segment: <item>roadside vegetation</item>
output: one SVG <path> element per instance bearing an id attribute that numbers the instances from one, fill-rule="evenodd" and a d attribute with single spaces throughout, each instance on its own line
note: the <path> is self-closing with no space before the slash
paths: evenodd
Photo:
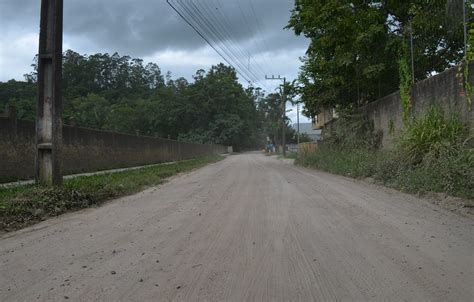
<path id="1" fill-rule="evenodd" d="M 278 155 L 277 159 L 295 159 L 297 158 L 297 154 L 298 153 L 294 152 L 287 151 L 286 155 L 284 157 L 282 154 Z"/>
<path id="2" fill-rule="evenodd" d="M 445 0 L 421 1 L 360 1 L 315 0 L 311 1 L 296 1 L 287 28 L 311 40 L 306 54 L 303 58 L 298 80 L 301 100 L 304 104 L 304 114 L 313 117 L 326 108 L 343 108 L 364 105 L 401 88 L 408 92 L 412 79 L 419 81 L 449 68 L 462 62 L 464 54 L 463 31 L 463 1 Z M 410 67 L 411 55 L 409 50 L 411 33 L 414 37 L 413 48 L 413 63 L 415 67 L 413 76 Z M 466 8 L 470 20 L 474 15 L 474 10 Z"/>
<path id="3" fill-rule="evenodd" d="M 197 143 L 231 145 L 236 151 L 265 146 L 267 135 L 274 141 L 279 140 L 276 134 L 281 132 L 281 97 L 279 93 L 264 94 L 261 88 L 243 87 L 238 81 L 236 70 L 231 67 L 220 64 L 213 66 L 208 70 L 197 70 L 190 82 L 184 78 L 173 79 L 171 73 L 162 74 L 160 67 L 154 63 L 146 63 L 141 59 L 117 54 L 101 54 L 83 55 L 68 49 L 63 55 L 63 84 L 64 106 L 63 119 L 65 124 L 123 133 L 153 136 Z M 9 106 L 16 107 L 18 119 L 34 121 L 36 116 L 37 62 L 36 57 L 33 71 L 25 75 L 25 81 L 12 80 L 0 83 L 0 115 Z M 290 126 L 292 122 L 287 118 L 285 125 L 289 140 L 294 136 L 294 132 Z"/>
<path id="4" fill-rule="evenodd" d="M 380 135 L 374 132 L 370 124 L 361 117 L 352 115 L 342 115 L 338 121 L 327 131 L 324 142 L 318 146 L 317 150 L 297 159 L 297 163 L 304 166 L 313 167 L 330 172 L 356 178 L 370 178 L 379 183 L 411 193 L 439 192 L 462 198 L 474 199 L 474 155 L 473 140 L 465 126 L 455 117 L 445 118 L 441 109 L 433 107 L 424 116 L 410 120 L 406 129 L 396 141 L 394 149 L 390 151 L 379 150 Z"/>
<path id="5" fill-rule="evenodd" d="M 80 177 L 66 180 L 63 187 L 44 187 L 32 185 L 12 187 L 0 187 L 0 230 L 7 231 L 14 230 L 44 220 L 49 217 L 57 216 L 64 213 L 99 205 L 108 200 L 138 192 L 148 187 L 160 184 L 167 178 L 178 173 L 192 170 L 223 159 L 223 156 L 216 155 L 167 164 L 152 166 L 139 169 L 89 176 Z"/>
<path id="6" fill-rule="evenodd" d="M 459 78 L 462 83 L 468 104 L 472 105 L 472 88 L 469 81 L 468 66 L 474 59 L 472 50 L 474 37 L 471 23 L 467 45 L 463 41 L 463 12 L 467 9 L 468 19 L 472 19 L 474 11 L 463 7 L 464 1 L 374 1 L 355 3 L 332 0 L 326 1 L 315 0 L 296 2 L 287 28 L 294 30 L 295 34 L 304 36 L 311 41 L 301 66 L 297 89 L 305 108 L 303 113 L 308 116 L 315 117 L 326 109 L 336 109 L 340 117 L 328 126 L 322 143 L 318 145 L 317 150 L 306 150 L 300 154 L 297 163 L 335 173 L 358 178 L 371 178 L 377 182 L 409 192 L 439 192 L 470 199 L 474 199 L 474 156 L 472 135 L 456 116 L 447 116 L 438 108 L 432 108 L 420 116 L 413 118 L 411 89 L 414 83 L 459 64 Z M 396 143 L 391 152 L 379 149 L 382 134 L 374 131 L 373 126 L 362 114 L 354 114 L 355 109 L 396 91 L 400 91 L 403 109 L 404 130 L 400 133 L 394 131 L 384 135 L 396 135 Z M 412 44 L 410 38 L 416 36 Z"/>

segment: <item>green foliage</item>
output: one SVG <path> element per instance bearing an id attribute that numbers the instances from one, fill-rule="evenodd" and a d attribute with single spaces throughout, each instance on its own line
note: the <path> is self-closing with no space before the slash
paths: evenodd
<path id="1" fill-rule="evenodd" d="M 333 173 L 357 178 L 368 177 L 372 175 L 375 171 L 376 167 L 373 154 L 364 149 L 354 149 L 348 150 L 332 148 L 332 146 L 323 145 L 318 147 L 316 152 L 310 154 L 305 157 L 297 159 L 297 163 L 309 167 L 315 167 L 319 169 Z"/>
<path id="2" fill-rule="evenodd" d="M 441 154 L 437 157 L 432 157 L 431 153 L 427 154 L 420 163 L 414 164 L 410 162 L 410 155 L 406 154 L 402 148 L 391 152 L 381 153 L 377 157 L 377 165 L 376 172 L 371 176 L 385 184 L 411 193 L 424 192 L 441 192 L 456 196 L 474 199 L 474 152 L 472 148 L 465 147 L 455 152 L 446 152 L 445 148 Z"/>
<path id="3" fill-rule="evenodd" d="M 290 159 L 296 159 L 297 157 L 297 153 L 295 152 L 287 152 L 286 156 L 283 158 Z M 282 154 L 281 156 L 283 157 Z"/>
<path id="4" fill-rule="evenodd" d="M 389 134 L 393 136 L 395 133 L 395 126 L 394 121 L 395 120 L 391 119 L 390 118 L 388 126 L 389 132 Z"/>
<path id="5" fill-rule="evenodd" d="M 306 133 L 301 133 L 299 138 L 299 142 L 302 143 L 312 142 L 313 141 L 310 136 Z"/>
<path id="6" fill-rule="evenodd" d="M 468 32 L 468 47 L 466 57 L 468 62 L 473 62 L 474 60 L 474 21 L 470 23 L 470 28 Z"/>
<path id="7" fill-rule="evenodd" d="M 35 100 L 37 91 L 36 85 L 32 83 L 11 80 L 4 83 L 0 82 L 0 112 L 4 112 L 9 105 L 15 106 L 17 110 L 17 117 L 20 119 L 30 120 L 34 120 L 36 115 L 36 104 Z"/>
<path id="8" fill-rule="evenodd" d="M 442 71 L 461 61 L 463 44 L 462 37 L 462 18 L 451 19 L 446 16 L 446 0 L 425 1 L 421 0 L 399 1 L 380 1 L 300 0 L 296 2 L 287 27 L 293 29 L 297 35 L 303 35 L 312 41 L 303 60 L 299 78 L 301 95 L 306 108 L 304 113 L 312 117 L 325 107 L 348 107 L 360 105 L 396 91 L 401 85 L 399 76 L 399 53 L 406 44 L 410 19 L 413 27 L 414 42 L 415 79 L 421 80 L 433 73 Z M 449 18 L 451 27 L 444 26 Z M 407 68 L 404 60 L 401 68 Z"/>
<path id="9" fill-rule="evenodd" d="M 422 192 L 442 192 L 461 197 L 474 198 L 474 149 L 466 128 L 455 116 L 445 120 L 440 109 L 432 108 L 423 117 L 412 120 L 407 130 L 403 133 L 397 146 L 394 151 L 385 151 L 374 149 L 369 149 L 363 145 L 344 144 L 325 141 L 315 152 L 297 160 L 299 164 L 318 168 L 330 172 L 358 178 L 370 177 L 382 183 L 411 193 Z"/>
<path id="10" fill-rule="evenodd" d="M 67 212 L 98 205 L 108 200 L 140 191 L 149 186 L 160 184 L 164 179 L 181 172 L 191 170 L 222 159 L 222 156 L 210 156 L 169 164 L 156 165 L 135 170 L 131 170 L 113 173 L 82 177 L 66 180 L 63 187 L 59 188 L 55 187 L 51 188 L 36 186 L 25 186 L 9 188 L 0 188 L 0 230 L 20 228 L 38 221 Z"/>
<path id="11" fill-rule="evenodd" d="M 382 184 L 410 193 L 441 192 L 460 197 L 474 199 L 474 154 L 473 149 L 464 149 L 455 155 L 447 155 L 429 163 L 427 162 L 421 165 L 413 166 L 405 163 L 403 154 L 398 151 L 370 151 L 365 149 L 345 150 L 339 150 L 322 146 L 317 151 L 302 158 L 297 158 L 297 163 L 304 166 L 316 168 L 333 173 L 356 178 L 365 178 L 369 177 Z"/>
<path id="12" fill-rule="evenodd" d="M 463 74 L 464 86 L 466 97 L 469 107 L 469 109 L 472 109 L 472 100 L 474 93 L 474 87 L 470 84 L 469 77 L 470 79 L 469 70 L 469 66 L 474 60 L 474 21 L 471 21 L 470 26 L 468 33 L 468 43 L 467 52 L 464 59 L 464 63 L 462 66 L 463 70 Z"/>
<path id="13" fill-rule="evenodd" d="M 105 121 L 108 114 L 109 104 L 105 98 L 95 94 L 88 94 L 87 96 L 74 98 L 69 104 L 64 114 L 65 120 L 70 122 L 74 121 L 77 125 L 84 126 L 91 128 L 101 129 L 104 128 Z"/>
<path id="14" fill-rule="evenodd" d="M 286 115 L 283 121 L 282 118 L 283 112 L 282 99 L 281 94 L 273 93 L 261 98 L 257 102 L 257 110 L 258 118 L 261 122 L 261 133 L 265 135 L 262 139 L 263 143 L 262 148 L 264 145 L 267 136 L 274 145 L 281 145 L 282 137 L 282 129 L 285 129 L 287 143 L 296 142 L 296 133 L 291 125 L 291 121 Z"/>
<path id="15" fill-rule="evenodd" d="M 472 61 L 473 60 L 466 59 L 462 66 L 461 65 L 462 71 L 463 85 L 464 87 L 466 99 L 467 100 L 469 109 L 472 109 L 472 98 L 474 93 L 474 89 L 470 83 L 469 78 L 470 77 L 469 72 L 469 65 Z"/>
<path id="16" fill-rule="evenodd" d="M 328 146 L 339 149 L 349 150 L 362 148 L 365 149 L 375 149 L 379 147 L 381 140 L 381 134 L 374 132 L 373 124 L 362 114 L 354 113 L 350 110 L 339 112 L 339 118 L 336 120 L 325 130 L 323 143 Z"/>
<path id="17" fill-rule="evenodd" d="M 400 84 L 399 88 L 403 111 L 403 121 L 406 123 L 409 119 L 412 105 L 411 98 L 412 77 L 411 73 L 406 54 L 402 54 L 402 57 L 399 61 L 399 68 Z"/>
<path id="18" fill-rule="evenodd" d="M 399 147 L 409 162 L 413 164 L 418 164 L 428 157 L 432 159 L 438 159 L 443 156 L 456 154 L 469 143 L 467 128 L 464 126 L 456 116 L 451 117 L 450 119 L 446 120 L 441 109 L 437 107 L 433 107 L 428 110 L 426 114 L 419 118 L 414 118 L 407 126 L 405 131 L 400 139 Z"/>
<path id="19" fill-rule="evenodd" d="M 193 142 L 233 145 L 235 150 L 257 147 L 263 139 L 259 135 L 263 117 L 256 111 L 256 90 L 245 90 L 239 83 L 234 69 L 222 64 L 211 67 L 209 71 L 200 70 L 195 73 L 193 83 L 183 78 L 173 80 L 169 74 L 164 78 L 158 65 L 151 63 L 145 64 L 143 60 L 126 56 L 104 54 L 82 55 L 69 50 L 64 53 L 63 66 L 63 115 L 64 123 L 84 127 L 175 139 L 180 139 Z M 0 83 L 0 110 L 10 104 L 17 106 L 19 118 L 34 120 L 36 112 L 36 70 L 26 76 L 27 82 L 10 81 L 5 83 Z"/>

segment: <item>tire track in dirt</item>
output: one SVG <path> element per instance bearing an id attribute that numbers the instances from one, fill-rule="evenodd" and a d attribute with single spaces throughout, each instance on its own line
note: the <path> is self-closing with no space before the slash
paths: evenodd
<path id="1" fill-rule="evenodd" d="M 456 215 L 416 197 L 343 177 L 293 166 L 284 161 L 257 153 L 247 153 L 227 157 L 222 161 L 174 178 L 164 184 L 141 193 L 108 203 L 101 207 L 57 217 L 21 231 L 0 237 L 0 301 L 32 300 L 43 301 L 58 301 L 67 298 L 72 301 L 98 300 L 117 301 L 310 301 L 379 301 L 383 300 L 436 301 L 470 301 L 474 295 L 474 261 L 472 255 L 474 248 L 474 223 L 472 219 Z"/>

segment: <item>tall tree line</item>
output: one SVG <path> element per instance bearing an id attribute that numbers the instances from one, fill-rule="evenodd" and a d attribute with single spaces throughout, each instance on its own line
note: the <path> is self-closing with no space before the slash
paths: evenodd
<path id="1" fill-rule="evenodd" d="M 280 126 L 270 119 L 278 120 L 278 105 L 268 106 L 269 100 L 276 100 L 276 95 L 262 97 L 261 92 L 255 89 L 242 87 L 233 68 L 220 64 L 212 67 L 207 71 L 198 69 L 191 82 L 183 78 L 173 79 L 170 73 L 163 75 L 158 65 L 154 63 L 144 64 L 143 60 L 117 54 L 104 54 L 82 55 L 69 50 L 64 53 L 63 66 L 63 119 L 65 123 L 85 127 L 135 134 L 147 135 L 193 142 L 231 145 L 238 149 L 253 148 L 265 145 L 266 137 L 272 137 Z M 35 120 L 36 111 L 36 64 L 32 64 L 35 70 L 25 76 L 26 81 L 16 81 L 0 82 L 0 111 L 10 105 L 16 106 L 19 119 Z"/>

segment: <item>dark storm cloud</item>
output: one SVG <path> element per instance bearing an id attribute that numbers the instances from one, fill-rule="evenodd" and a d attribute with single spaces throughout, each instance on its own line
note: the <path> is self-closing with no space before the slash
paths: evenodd
<path id="1" fill-rule="evenodd" d="M 65 33 L 85 37 L 103 48 L 114 50 L 118 49 L 139 56 L 143 56 L 167 48 L 187 49 L 201 45 L 202 41 L 177 18 L 164 1 L 141 0 L 129 1 L 121 0 L 117 1 L 107 0 L 103 1 L 71 1 L 65 8 L 65 15 L 69 16 L 69 20 L 65 21 Z"/>
<path id="2" fill-rule="evenodd" d="M 83 54 L 118 52 L 122 55 L 144 58 L 147 62 L 151 61 L 159 64 L 163 71 L 171 70 L 174 77 L 184 76 L 189 79 L 199 69 L 207 69 L 212 65 L 223 61 L 167 4 L 165 0 L 64 0 L 64 49 L 72 49 Z M 240 55 L 240 65 L 249 65 L 253 73 L 258 74 L 258 79 L 269 92 L 278 87 L 279 81 L 265 81 L 265 74 L 283 75 L 292 80 L 296 77 L 300 63 L 297 58 L 304 55 L 308 42 L 304 39 L 295 37 L 292 31 L 283 30 L 289 19 L 294 0 L 193 0 L 209 13 L 206 22 L 214 25 L 214 29 L 219 32 L 217 40 L 225 41 L 226 45 Z M 6 81 L 13 78 L 19 80 L 23 79 L 23 74 L 30 72 L 32 60 L 37 52 L 38 43 L 40 0 L 0 0 L 0 81 Z M 191 0 L 172 0 L 187 3 Z M 241 78 L 242 83 L 247 83 Z"/>
<path id="3" fill-rule="evenodd" d="M 186 24 L 175 13 L 164 0 L 64 0 L 64 29 L 66 38 L 79 38 L 83 41 L 88 41 L 104 51 L 118 51 L 131 54 L 135 56 L 146 56 L 167 49 L 189 50 L 204 46 L 205 42 Z M 207 12 L 208 21 L 212 21 L 218 39 L 231 39 L 235 45 L 245 45 L 247 51 L 257 52 L 266 51 L 282 47 L 293 48 L 302 46 L 301 40 L 291 39 L 292 35 L 281 35 L 283 26 L 285 26 L 288 19 L 293 0 L 253 0 L 250 4 L 250 0 L 231 1 L 227 0 L 203 0 L 198 2 L 199 6 L 189 6 L 190 10 L 200 9 Z M 39 0 L 0 0 L 1 27 L 21 32 L 26 30 L 37 31 L 39 19 Z M 250 43 L 251 39 L 263 41 L 255 43 Z M 264 42 L 266 50 L 261 47 Z M 225 27 L 227 35 L 223 33 Z"/>

